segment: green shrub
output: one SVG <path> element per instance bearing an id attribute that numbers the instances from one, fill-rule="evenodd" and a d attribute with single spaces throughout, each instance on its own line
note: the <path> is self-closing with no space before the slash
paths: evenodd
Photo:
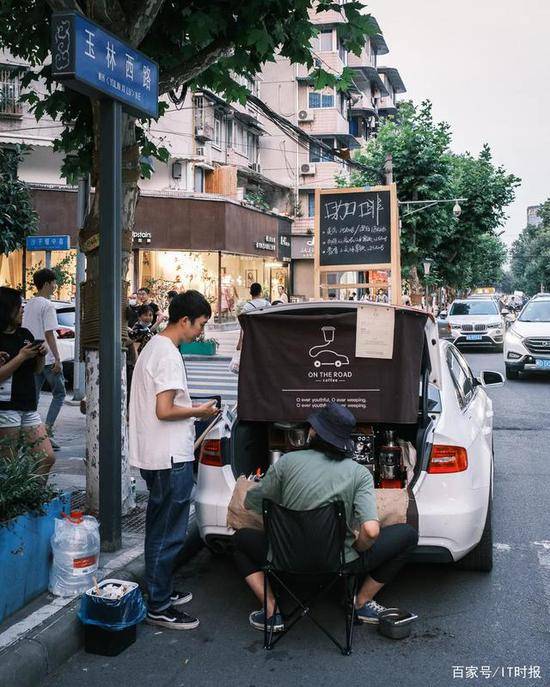
<path id="1" fill-rule="evenodd" d="M 5 440 L 0 440 L 0 523 L 4 523 L 9 520 L 23 514 L 30 512 L 42 513 L 44 505 L 57 496 L 57 491 L 52 487 L 46 484 L 44 476 L 37 474 L 40 457 L 29 443 L 20 445 L 16 450 L 9 451 Z"/>

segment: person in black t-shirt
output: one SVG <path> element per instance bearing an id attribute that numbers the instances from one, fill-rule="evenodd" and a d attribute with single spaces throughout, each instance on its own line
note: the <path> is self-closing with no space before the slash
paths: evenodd
<path id="1" fill-rule="evenodd" d="M 31 332 L 21 326 L 23 311 L 22 297 L 19 291 L 6 287 L 0 287 L 0 441 L 0 455 L 8 459 L 16 455 L 17 445 L 23 441 L 29 443 L 37 460 L 37 473 L 47 476 L 55 460 L 51 444 L 45 428 L 37 411 L 38 400 L 34 380 L 34 374 L 42 370 L 47 349 L 43 342 L 35 340 Z"/>

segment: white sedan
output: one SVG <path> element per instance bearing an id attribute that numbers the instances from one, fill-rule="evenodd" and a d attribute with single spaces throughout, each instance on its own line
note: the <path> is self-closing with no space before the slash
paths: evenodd
<path id="1" fill-rule="evenodd" d="M 475 378 L 463 356 L 452 343 L 438 340 L 436 324 L 431 318 L 424 329 L 429 361 L 424 355 L 417 424 L 396 427 L 399 435 L 410 442 L 416 450 L 416 464 L 407 479 L 410 498 L 416 509 L 415 522 L 419 532 L 419 544 L 414 557 L 419 560 L 433 562 L 459 562 L 466 568 L 487 571 L 492 569 L 492 539 L 491 516 L 493 474 L 493 407 L 484 387 L 503 385 L 503 376 L 497 372 L 482 372 L 479 378 Z M 267 460 L 269 423 L 242 422 L 226 407 L 218 421 L 208 433 L 200 451 L 195 502 L 198 525 L 203 540 L 214 549 L 225 550 L 230 548 L 233 531 L 227 525 L 227 510 L 238 476 L 256 472 L 258 463 Z M 280 306 L 276 312 L 283 312 L 289 308 L 302 307 L 306 315 L 320 307 L 328 308 L 327 304 L 312 303 L 307 305 Z M 356 304 L 350 303 L 347 308 L 356 308 Z M 260 311 L 251 316 L 263 317 Z M 341 304 L 329 304 L 342 308 Z"/>

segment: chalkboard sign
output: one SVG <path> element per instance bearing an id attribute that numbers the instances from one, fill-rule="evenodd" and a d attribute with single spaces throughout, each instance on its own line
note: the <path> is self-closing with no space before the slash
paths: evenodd
<path id="1" fill-rule="evenodd" d="M 342 193 L 321 193 L 319 212 L 319 266 L 338 266 L 363 264 L 374 265 L 387 264 L 391 262 L 391 199 L 389 190 Z"/>

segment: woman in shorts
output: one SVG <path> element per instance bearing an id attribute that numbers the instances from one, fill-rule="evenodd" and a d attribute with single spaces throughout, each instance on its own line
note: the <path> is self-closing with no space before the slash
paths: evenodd
<path id="1" fill-rule="evenodd" d="M 43 342 L 35 342 L 32 333 L 21 326 L 23 311 L 22 297 L 19 291 L 6 287 L 0 287 L 0 454 L 4 459 L 16 456 L 18 445 L 23 442 L 29 445 L 37 461 L 37 474 L 47 476 L 55 460 L 51 444 L 44 425 L 37 411 L 37 396 L 34 378 L 34 374 L 41 371 L 47 350 Z"/>

